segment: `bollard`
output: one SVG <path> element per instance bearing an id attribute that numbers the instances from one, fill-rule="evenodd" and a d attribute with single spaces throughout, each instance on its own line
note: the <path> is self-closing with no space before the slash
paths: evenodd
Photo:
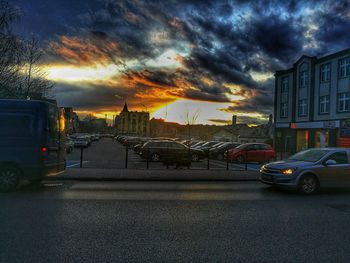
<path id="1" fill-rule="evenodd" d="M 210 168 L 210 160 L 209 155 L 208 153 L 207 164 L 207 170 L 211 169 Z"/>
<path id="2" fill-rule="evenodd" d="M 245 170 L 246 172 L 248 168 L 247 157 L 247 153 L 248 153 L 246 150 L 245 157 Z"/>
<path id="3" fill-rule="evenodd" d="M 125 169 L 129 168 L 128 167 L 128 147 L 126 147 L 126 151 L 125 162 Z"/>
<path id="4" fill-rule="evenodd" d="M 84 167 L 83 166 L 83 151 L 84 147 L 80 147 L 81 149 L 80 162 L 80 168 Z"/>
<path id="5" fill-rule="evenodd" d="M 229 170 L 229 160 L 230 159 L 226 158 L 226 170 Z"/>

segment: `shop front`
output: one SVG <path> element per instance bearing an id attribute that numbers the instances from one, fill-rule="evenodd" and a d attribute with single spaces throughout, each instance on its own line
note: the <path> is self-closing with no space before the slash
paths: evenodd
<path id="1" fill-rule="evenodd" d="M 326 121 L 322 122 L 308 122 L 290 123 L 288 129 L 286 124 L 284 124 L 285 127 L 276 126 L 276 150 L 279 152 L 285 152 L 291 154 L 298 152 L 305 149 L 313 148 L 336 147 L 339 141 L 340 121 Z M 350 129 L 349 131 L 349 144 L 350 142 Z"/>
<path id="2" fill-rule="evenodd" d="M 350 148 L 350 119 L 346 119 L 341 121 L 340 131 L 340 135 L 337 142 L 338 147 L 345 147 Z"/>

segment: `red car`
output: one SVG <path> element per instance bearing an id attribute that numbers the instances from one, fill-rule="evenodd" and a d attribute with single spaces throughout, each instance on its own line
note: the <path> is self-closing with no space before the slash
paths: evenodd
<path id="1" fill-rule="evenodd" d="M 228 150 L 226 153 L 226 158 L 231 161 L 235 161 L 243 163 L 244 162 L 252 162 L 265 163 L 274 161 L 276 157 L 276 153 L 275 151 L 270 145 L 261 143 L 247 143 L 239 146 L 233 149 Z"/>

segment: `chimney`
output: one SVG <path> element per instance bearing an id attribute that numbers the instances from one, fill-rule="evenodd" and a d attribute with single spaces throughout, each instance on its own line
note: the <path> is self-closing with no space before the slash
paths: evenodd
<path id="1" fill-rule="evenodd" d="M 238 116 L 234 115 L 232 117 L 232 125 L 236 125 L 237 123 L 237 117 Z"/>
<path id="2" fill-rule="evenodd" d="M 271 113 L 269 116 L 269 120 L 268 124 L 271 125 L 273 121 L 273 116 Z"/>

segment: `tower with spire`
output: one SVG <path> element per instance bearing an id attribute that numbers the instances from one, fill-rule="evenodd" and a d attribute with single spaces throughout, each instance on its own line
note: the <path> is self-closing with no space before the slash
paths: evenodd
<path id="1" fill-rule="evenodd" d="M 120 112 L 129 112 L 128 107 L 126 101 L 123 108 L 124 109 Z"/>
<path id="2" fill-rule="evenodd" d="M 149 134 L 150 125 L 149 120 L 149 112 L 143 112 L 145 111 L 140 112 L 136 111 L 129 111 L 128 106 L 126 101 L 123 108 L 120 112 L 115 118 L 115 128 L 117 133 L 120 134 L 132 135 L 141 136 L 148 136 Z"/>

